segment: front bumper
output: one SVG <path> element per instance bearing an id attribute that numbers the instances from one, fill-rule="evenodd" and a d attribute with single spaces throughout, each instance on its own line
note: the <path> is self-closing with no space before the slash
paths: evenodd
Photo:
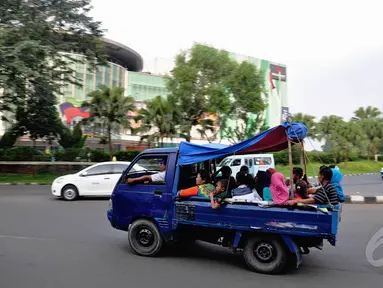
<path id="1" fill-rule="evenodd" d="M 52 194 L 53 195 L 57 197 L 61 197 L 61 193 L 63 186 L 62 184 L 53 182 L 51 186 L 51 190 Z"/>

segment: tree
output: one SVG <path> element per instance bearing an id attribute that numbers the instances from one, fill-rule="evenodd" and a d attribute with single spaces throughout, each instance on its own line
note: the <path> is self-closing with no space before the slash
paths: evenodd
<path id="1" fill-rule="evenodd" d="M 292 121 L 295 122 L 300 122 L 304 124 L 308 129 L 308 137 L 314 140 L 317 138 L 317 124 L 315 121 L 315 116 L 310 115 L 301 113 L 297 113 L 292 116 Z"/>
<path id="2" fill-rule="evenodd" d="M 199 44 L 195 44 L 192 48 L 177 55 L 171 77 L 168 77 L 167 86 L 169 93 L 169 101 L 178 107 L 181 115 L 180 126 L 180 130 L 187 141 L 191 141 L 191 128 L 198 125 L 201 118 L 204 114 L 208 113 L 217 114 L 217 119 L 216 127 L 220 127 L 222 116 L 228 112 L 231 106 L 230 95 L 230 91 L 227 86 L 227 82 L 228 78 L 237 65 L 235 61 L 231 60 L 228 53 L 222 50 L 218 50 L 212 47 Z"/>
<path id="3" fill-rule="evenodd" d="M 330 136 L 329 134 L 328 140 L 331 144 L 334 153 L 342 153 L 343 157 L 346 170 L 348 167 L 348 161 L 350 153 L 354 150 L 358 148 L 358 143 L 363 141 L 364 134 L 360 126 L 354 124 L 350 122 L 343 121 L 338 123 L 338 125 L 332 130 Z"/>
<path id="4" fill-rule="evenodd" d="M 15 130 L 17 130 L 18 135 L 23 135 L 28 134 L 32 141 L 35 147 L 36 140 L 40 138 L 44 138 L 50 141 L 55 138 L 61 131 L 63 126 L 57 110 L 55 106 L 56 98 L 49 83 L 43 78 L 36 78 L 36 80 L 30 80 L 27 82 L 31 84 L 30 94 L 24 103 L 20 103 L 17 107 L 15 115 Z"/>
<path id="5" fill-rule="evenodd" d="M 301 113 L 297 113 L 292 116 L 292 121 L 295 122 L 300 122 L 304 124 L 308 129 L 308 138 L 312 138 L 310 139 L 315 140 L 317 139 L 317 125 L 315 121 L 315 116 L 310 115 Z M 304 150 L 300 149 L 300 164 L 303 166 L 305 163 L 305 159 Z M 298 149 L 300 148 L 296 148 L 294 149 Z"/>
<path id="6" fill-rule="evenodd" d="M 316 132 L 317 130 L 316 136 L 318 140 L 323 140 L 327 141 L 329 137 L 336 128 L 337 126 L 342 124 L 345 121 L 340 117 L 335 115 L 331 115 L 329 116 L 323 116 L 319 122 L 318 121 Z"/>
<path id="7" fill-rule="evenodd" d="M 378 152 L 378 146 L 381 141 L 383 137 L 383 122 L 381 118 L 377 118 L 382 114 L 378 108 L 369 106 L 366 108 L 361 107 L 353 113 L 356 115 L 350 120 L 357 125 L 360 125 L 364 132 L 366 137 L 367 143 L 366 148 L 367 146 L 367 157 L 369 161 L 371 158 L 371 152 L 376 156 Z"/>
<path id="8" fill-rule="evenodd" d="M 88 15 L 91 9 L 90 0 L 57 1 L 53 0 L 2 0 L 0 6 L 0 110 L 15 112 L 19 106 L 23 106 L 29 98 L 37 95 L 32 95 L 36 89 L 33 85 L 43 78 L 52 93 L 60 93 L 62 85 L 69 83 L 82 84 L 73 76 L 74 68 L 72 64 L 76 62 L 88 61 L 90 69 L 94 69 L 96 62 L 100 64 L 105 63 L 105 56 L 103 44 L 101 39 L 103 32 L 100 27 L 100 22 L 96 22 Z M 84 55 L 84 59 L 76 59 L 71 56 L 73 51 Z"/>
<path id="9" fill-rule="evenodd" d="M 232 140 L 232 142 L 242 141 L 255 135 L 265 125 L 264 112 L 267 104 L 265 99 L 267 95 L 265 89 L 263 76 L 256 66 L 246 61 L 245 61 L 240 64 L 238 64 L 230 75 L 227 84 L 229 90 L 232 96 L 233 100 L 231 108 L 228 113 L 228 119 L 235 121 L 235 128 L 228 127 L 224 127 L 224 131 L 227 137 Z"/>
<path id="10" fill-rule="evenodd" d="M 13 146 L 17 140 L 18 136 L 16 131 L 12 128 L 11 128 L 6 131 L 5 132 L 0 139 L 0 149 L 9 148 L 13 147 Z"/>
<path id="11" fill-rule="evenodd" d="M 369 106 L 366 108 L 360 107 L 354 112 L 355 116 L 351 119 L 355 121 L 356 120 L 358 121 L 372 118 L 375 119 L 379 117 L 382 113 L 378 108 L 370 106 Z"/>
<path id="12" fill-rule="evenodd" d="M 101 85 L 98 90 L 91 92 L 88 96 L 91 100 L 83 102 L 82 106 L 87 107 L 90 113 L 90 117 L 87 119 L 83 119 L 85 124 L 89 123 L 96 127 L 105 127 L 105 134 L 103 135 L 108 141 L 108 148 L 111 160 L 113 156 L 112 139 L 112 133 L 120 134 L 121 129 L 124 128 L 131 129 L 128 114 L 128 113 L 135 111 L 136 107 L 135 106 L 134 98 L 130 97 L 124 97 L 124 89 L 120 88 L 108 88 L 107 86 Z"/>
<path id="13" fill-rule="evenodd" d="M 330 141 L 330 137 L 335 130 L 340 125 L 344 122 L 343 118 L 335 115 L 332 115 L 328 116 L 323 116 L 317 124 L 316 127 L 316 132 L 317 130 L 316 136 L 319 141 L 320 141 L 324 140 L 325 144 L 322 147 L 323 151 L 328 152 L 326 153 L 331 153 L 334 155 L 334 159 L 338 159 L 337 155 L 339 152 L 334 150 L 334 141 Z"/>
<path id="14" fill-rule="evenodd" d="M 155 142 L 159 143 L 162 148 L 164 138 L 173 138 L 177 136 L 177 123 L 179 123 L 179 119 L 180 115 L 178 110 L 176 106 L 174 106 L 172 102 L 167 99 L 162 98 L 161 96 L 157 96 L 157 97 L 149 101 L 145 102 L 147 108 L 143 108 L 139 111 L 139 115 L 135 117 L 135 121 L 141 124 L 139 128 L 133 130 L 134 134 L 140 133 L 144 135 L 141 136 L 141 141 L 146 140 L 150 143 Z"/>
<path id="15" fill-rule="evenodd" d="M 66 127 L 63 127 L 58 141 L 61 146 L 65 149 L 70 148 L 83 148 L 87 138 L 87 136 L 84 136 L 81 127 L 80 123 L 79 123 L 74 126 L 73 130 L 70 129 Z"/>

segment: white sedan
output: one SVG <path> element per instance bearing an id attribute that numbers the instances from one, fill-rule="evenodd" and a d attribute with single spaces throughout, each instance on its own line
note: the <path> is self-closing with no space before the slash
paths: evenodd
<path id="1" fill-rule="evenodd" d="M 80 196 L 110 196 L 116 184 L 124 170 L 130 165 L 130 162 L 117 161 L 115 162 L 104 162 L 93 165 L 82 170 L 75 174 L 72 174 L 59 177 L 53 181 L 51 188 L 53 196 L 61 197 L 69 201 L 75 200 Z M 136 166 L 132 169 L 136 168 Z"/>

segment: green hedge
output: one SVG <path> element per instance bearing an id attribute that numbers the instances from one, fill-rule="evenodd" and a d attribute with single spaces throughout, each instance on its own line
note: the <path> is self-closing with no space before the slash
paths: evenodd
<path id="1" fill-rule="evenodd" d="M 131 162 L 141 151 L 133 150 L 122 150 L 120 151 L 116 151 L 114 154 L 115 157 L 116 155 L 117 160 L 122 161 L 127 161 Z"/>
<path id="2" fill-rule="evenodd" d="M 57 161 L 71 162 L 80 161 L 102 162 L 110 160 L 109 153 L 102 150 L 94 150 L 86 149 L 70 148 L 63 150 L 59 151 L 55 151 L 53 155 L 52 155 L 48 155 L 41 151 L 37 149 L 29 147 L 16 147 L 14 148 L 4 149 L 0 149 L 0 161 L 51 161 L 52 157 Z M 141 152 L 134 150 L 130 150 L 128 151 L 115 151 L 114 154 L 118 161 L 131 161 Z"/>
<path id="3" fill-rule="evenodd" d="M 51 157 L 45 154 L 41 151 L 37 149 L 29 147 L 13 147 L 15 148 L 4 149 L 0 150 L 0 161 L 49 161 Z"/>
<path id="4" fill-rule="evenodd" d="M 48 155 L 37 149 L 30 147 L 15 147 L 13 148 L 0 149 L 0 161 L 51 161 L 51 157 L 54 156 L 55 161 L 63 161 L 68 162 L 81 161 L 102 162 L 110 160 L 109 154 L 102 150 L 92 150 L 88 148 L 83 149 L 73 148 L 69 148 L 61 151 L 57 151 L 52 155 Z M 314 163 L 333 164 L 337 164 L 344 161 L 342 155 L 334 155 L 329 153 L 310 151 L 307 154 L 310 161 L 308 161 Z M 141 152 L 136 150 L 122 150 L 120 151 L 115 151 L 114 154 L 118 161 L 131 161 Z M 288 154 L 287 149 L 279 152 L 273 153 L 276 165 L 288 165 Z M 294 146 L 292 151 L 293 153 L 293 164 L 296 165 L 300 164 L 300 150 L 299 146 Z M 351 154 L 349 157 L 349 162 L 354 162 L 364 160 L 368 157 Z M 373 156 L 370 160 L 374 160 Z M 382 160 L 381 156 L 378 160 Z"/>

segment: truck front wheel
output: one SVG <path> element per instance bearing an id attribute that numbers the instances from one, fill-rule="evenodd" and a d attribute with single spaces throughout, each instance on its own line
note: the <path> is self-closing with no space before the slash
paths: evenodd
<path id="1" fill-rule="evenodd" d="M 288 262 L 288 254 L 282 240 L 272 236 L 264 235 L 266 236 L 254 236 L 249 238 L 246 243 L 243 250 L 243 255 L 246 262 L 249 267 L 253 270 L 259 273 L 270 274 L 276 274 L 280 273 L 285 269 Z"/>
<path id="2" fill-rule="evenodd" d="M 129 230 L 129 242 L 131 246 L 135 253 L 142 256 L 154 256 L 158 254 L 161 250 L 163 245 L 163 239 L 156 225 L 152 222 L 148 220 L 144 219 L 141 219 L 134 221 Z"/>

